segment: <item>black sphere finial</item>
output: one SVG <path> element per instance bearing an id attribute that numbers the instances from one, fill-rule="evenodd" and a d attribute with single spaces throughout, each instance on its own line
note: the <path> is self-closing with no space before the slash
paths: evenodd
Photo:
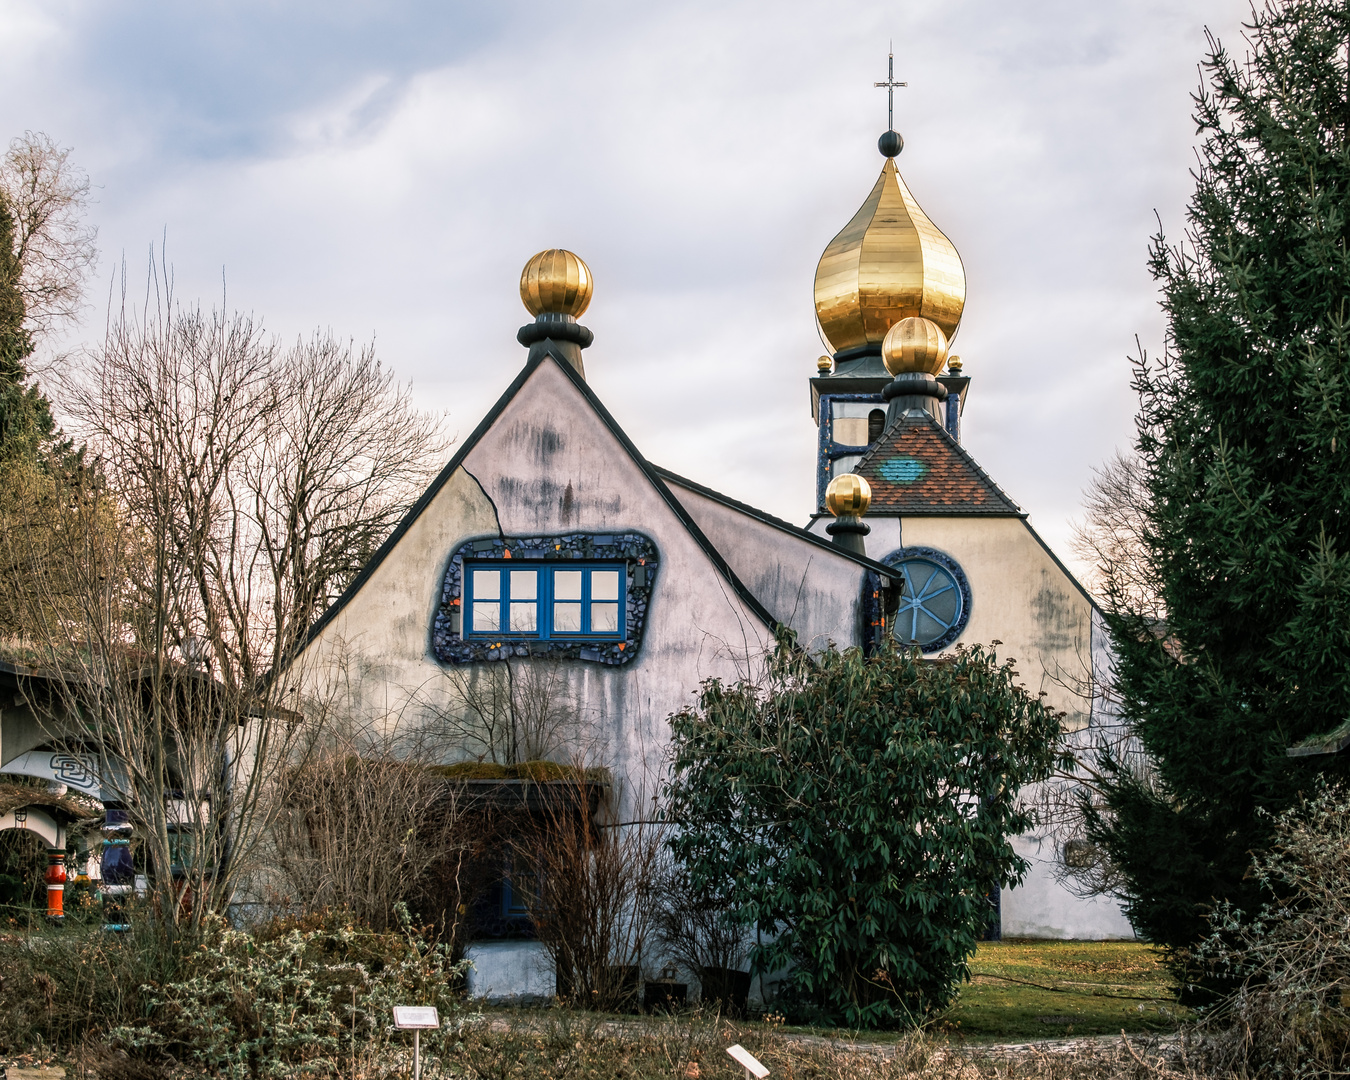
<path id="1" fill-rule="evenodd" d="M 888 130 L 881 135 L 878 141 L 878 149 L 886 158 L 895 158 L 903 149 L 904 141 L 901 135 L 893 130 Z"/>

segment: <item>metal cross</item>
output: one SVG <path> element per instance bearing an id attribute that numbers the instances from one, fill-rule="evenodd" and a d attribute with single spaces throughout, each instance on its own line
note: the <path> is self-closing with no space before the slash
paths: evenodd
<path id="1" fill-rule="evenodd" d="M 894 130 L 893 113 L 894 95 L 894 87 L 907 87 L 907 82 L 898 82 L 894 80 L 894 60 L 893 51 L 888 54 L 888 80 L 884 82 L 876 82 L 873 86 L 878 88 L 885 87 L 888 91 L 888 130 Z"/>

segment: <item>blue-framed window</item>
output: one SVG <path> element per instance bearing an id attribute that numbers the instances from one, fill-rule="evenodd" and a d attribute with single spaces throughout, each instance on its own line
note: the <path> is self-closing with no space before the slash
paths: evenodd
<path id="1" fill-rule="evenodd" d="M 515 560 L 466 560 L 464 567 L 466 609 L 464 635 L 473 638 L 532 638 L 544 640 L 619 640 L 625 638 L 626 572 L 624 563 L 530 562 Z"/>
<path id="2" fill-rule="evenodd" d="M 899 569 L 904 577 L 904 587 L 892 625 L 893 635 L 901 645 L 918 647 L 925 653 L 938 651 L 952 644 L 968 624 L 971 606 L 971 589 L 963 570 L 955 560 L 936 549 L 916 547 L 903 549 L 886 556 L 882 561 Z"/>

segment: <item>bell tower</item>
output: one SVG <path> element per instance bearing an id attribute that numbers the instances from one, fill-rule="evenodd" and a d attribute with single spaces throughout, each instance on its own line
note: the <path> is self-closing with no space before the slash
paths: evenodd
<path id="1" fill-rule="evenodd" d="M 892 123 L 877 142 L 885 161 L 880 176 L 858 212 L 826 248 L 818 264 L 815 279 L 815 309 L 822 337 L 832 353 L 819 359 L 811 386 L 812 412 L 818 428 L 816 510 L 824 511 L 827 486 L 834 477 L 848 472 L 885 430 L 896 394 L 894 375 L 902 372 L 916 384 L 916 396 L 955 440 L 969 378 L 961 374 L 960 358 L 948 357 L 949 343 L 958 330 L 965 302 L 965 274 L 957 249 L 920 209 L 894 164 L 905 142 L 893 128 L 893 95 L 895 87 L 892 54 L 887 82 L 874 84 L 888 90 Z M 893 327 L 906 325 L 888 338 Z"/>

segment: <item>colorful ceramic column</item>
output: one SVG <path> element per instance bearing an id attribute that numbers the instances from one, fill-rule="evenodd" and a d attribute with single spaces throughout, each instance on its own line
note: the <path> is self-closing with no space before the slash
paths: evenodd
<path id="1" fill-rule="evenodd" d="M 50 919 L 59 920 L 64 917 L 64 892 L 67 875 L 65 865 L 65 850 L 57 848 L 48 848 L 48 864 L 45 876 L 47 892 L 47 915 Z"/>

